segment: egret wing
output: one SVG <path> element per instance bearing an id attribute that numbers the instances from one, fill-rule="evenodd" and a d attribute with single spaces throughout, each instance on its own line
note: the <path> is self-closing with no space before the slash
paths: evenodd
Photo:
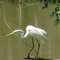
<path id="1" fill-rule="evenodd" d="M 46 34 L 48 33 L 44 30 L 40 28 L 37 28 L 38 31 L 44 34 Z"/>

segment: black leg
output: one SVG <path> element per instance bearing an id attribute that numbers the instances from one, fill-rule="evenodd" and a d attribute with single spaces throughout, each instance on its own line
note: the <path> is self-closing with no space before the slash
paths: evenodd
<path id="1" fill-rule="evenodd" d="M 33 50 L 34 46 L 34 41 L 32 36 L 32 42 L 33 46 L 29 52 L 28 51 L 27 58 L 31 58 L 29 56 L 31 51 Z"/>
<path id="2" fill-rule="evenodd" d="M 36 58 L 38 58 L 38 54 L 40 46 L 40 42 L 39 44 L 37 37 L 36 40 L 38 44 L 38 49 L 36 55 L 35 59 Z"/>

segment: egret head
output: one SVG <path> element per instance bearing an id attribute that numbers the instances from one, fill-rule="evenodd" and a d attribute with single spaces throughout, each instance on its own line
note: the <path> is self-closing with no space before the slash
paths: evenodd
<path id="1" fill-rule="evenodd" d="M 16 32 L 20 32 L 20 37 L 22 38 L 24 35 L 24 31 L 20 29 L 17 29 L 12 32 L 6 35 L 7 36 L 14 34 Z"/>

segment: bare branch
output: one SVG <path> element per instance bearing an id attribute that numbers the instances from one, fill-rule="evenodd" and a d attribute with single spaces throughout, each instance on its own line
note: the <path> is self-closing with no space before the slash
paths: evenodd
<path id="1" fill-rule="evenodd" d="M 23 0 L 21 1 L 26 5 L 28 5 L 24 7 L 21 8 L 23 8 L 27 7 L 29 5 L 35 5 L 40 3 L 40 1 L 39 1 L 36 3 L 31 3 L 29 4 L 27 3 Z"/>
<path id="2" fill-rule="evenodd" d="M 24 4 L 29 5 L 34 5 L 40 3 L 40 1 L 36 3 L 33 3 L 29 4 L 25 2 L 23 1 L 25 0 L 22 0 Z"/>

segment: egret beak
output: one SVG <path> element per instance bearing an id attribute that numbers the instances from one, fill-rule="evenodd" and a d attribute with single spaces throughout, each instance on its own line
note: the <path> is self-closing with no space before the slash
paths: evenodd
<path id="1" fill-rule="evenodd" d="M 7 36 L 12 35 L 14 32 L 12 32 L 6 35 Z"/>

